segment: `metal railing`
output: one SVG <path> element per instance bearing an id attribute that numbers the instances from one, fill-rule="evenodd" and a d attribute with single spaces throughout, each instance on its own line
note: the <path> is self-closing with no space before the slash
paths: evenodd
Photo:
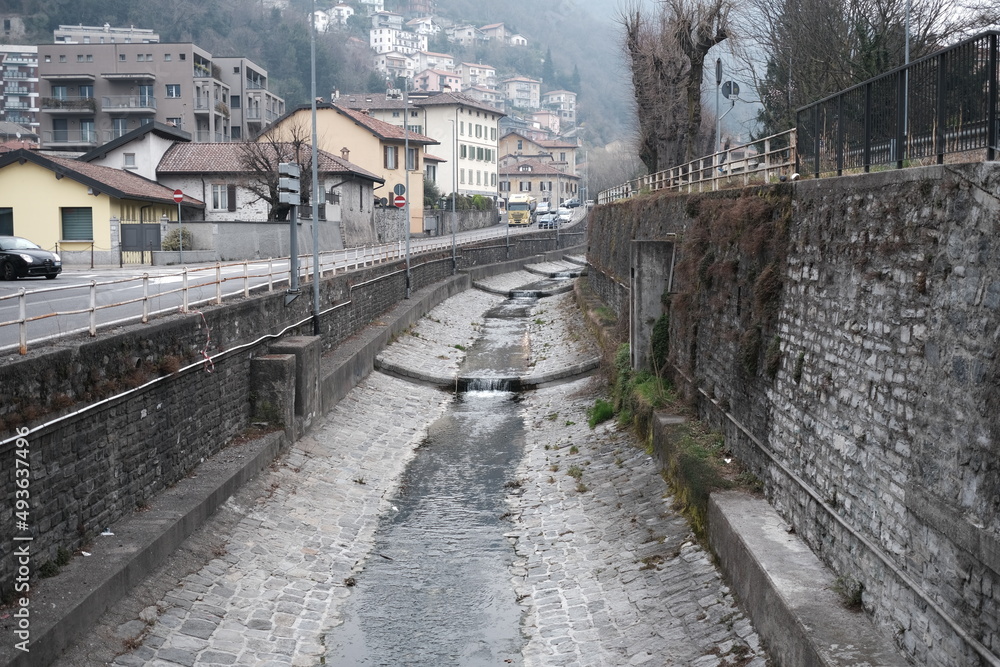
<path id="1" fill-rule="evenodd" d="M 795 129 L 732 150 L 769 143 L 762 148 L 764 157 L 755 167 L 749 154 L 741 161 L 726 160 L 726 152 L 713 154 L 684 165 L 633 180 L 598 194 L 598 203 L 606 203 L 648 191 L 666 188 L 691 192 L 722 187 L 739 187 L 753 183 L 750 173 L 760 173 L 767 183 L 774 173 L 788 171 L 841 175 L 846 170 L 870 171 L 872 166 L 893 165 L 898 168 L 934 163 L 942 164 L 946 154 L 978 153 L 977 159 L 996 160 L 1000 130 L 1000 69 L 1000 31 L 988 31 L 797 110 Z"/>
<path id="2" fill-rule="evenodd" d="M 870 171 L 871 166 L 895 164 L 897 168 L 934 162 L 942 164 L 947 153 L 985 152 L 985 160 L 995 160 L 998 134 L 998 31 L 989 31 L 797 110 L 796 122 L 799 130 L 799 156 L 802 170 L 818 176 L 824 173 L 842 174 L 846 170 Z"/>
<path id="3" fill-rule="evenodd" d="M 150 111 L 155 111 L 157 107 L 157 102 L 154 96 L 150 95 L 117 95 L 115 96 L 103 96 L 101 104 L 102 111 L 111 112 L 115 112 L 127 110 Z"/>
<path id="4" fill-rule="evenodd" d="M 11 341 L 14 336 L 2 334 L 16 327 L 17 343 L 0 343 L 0 355 L 15 351 L 25 355 L 30 346 L 80 334 L 96 336 L 99 331 L 128 324 L 145 323 L 158 316 L 187 312 L 200 305 L 222 303 L 225 298 L 245 298 L 256 292 L 273 292 L 276 287 L 290 284 L 289 258 L 275 258 L 266 260 L 223 263 L 156 274 L 145 273 L 132 277 L 29 290 L 22 287 L 16 293 L 0 296 L 0 313 L 16 304 L 17 315 L 0 322 L 0 336 Z M 405 242 L 401 240 L 395 243 L 319 253 L 319 274 L 323 277 L 404 258 L 406 254 Z M 411 254 L 451 249 L 451 236 L 423 238 L 413 236 L 411 240 Z M 501 239 L 513 231 L 489 228 L 460 233 L 460 244 L 474 243 L 487 239 Z M 312 254 L 299 256 L 299 286 L 310 283 L 313 273 Z M 47 304 L 58 300 L 57 293 L 63 303 L 83 301 L 88 305 L 68 310 L 48 311 Z M 140 296 L 122 300 L 107 297 L 110 290 L 123 290 L 140 289 Z M 32 333 L 31 329 L 40 329 L 46 321 L 57 333 Z M 150 288 L 173 284 L 178 286 L 159 291 Z M 119 315 L 108 314 L 114 309 L 119 309 Z"/>
<path id="5" fill-rule="evenodd" d="M 637 178 L 599 193 L 597 202 L 603 204 L 649 192 L 661 190 L 692 192 L 710 191 L 747 186 L 756 183 L 771 183 L 792 172 L 796 164 L 796 129 L 787 131 L 702 157 L 682 165 Z"/>
<path id="6" fill-rule="evenodd" d="M 70 130 L 47 130 L 42 132 L 42 141 L 43 145 L 88 146 L 96 146 L 98 143 L 98 135 L 96 131 L 84 129 L 82 130 Z"/>

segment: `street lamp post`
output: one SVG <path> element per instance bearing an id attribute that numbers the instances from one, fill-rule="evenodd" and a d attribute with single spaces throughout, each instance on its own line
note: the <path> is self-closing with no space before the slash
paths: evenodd
<path id="1" fill-rule="evenodd" d="M 457 161 L 458 151 L 457 146 L 456 121 L 453 119 L 447 119 L 452 128 L 452 139 L 453 145 L 452 180 L 453 190 L 451 199 L 452 201 L 452 251 L 453 275 L 457 274 L 457 218 L 455 209 L 457 194 Z"/>
<path id="2" fill-rule="evenodd" d="M 406 247 L 406 267 L 405 280 L 406 288 L 405 295 L 408 300 L 411 295 L 410 237 L 410 208 L 412 196 L 409 187 L 409 143 L 408 120 L 408 89 L 409 83 L 408 79 L 404 79 L 404 88 L 403 92 L 404 110 L 403 118 L 404 128 L 404 154 L 403 158 L 404 168 L 404 185 L 406 195 L 404 209 L 404 231 Z"/>
<path id="3" fill-rule="evenodd" d="M 316 62 L 315 15 L 317 2 L 313 0 L 312 4 L 311 39 L 311 115 L 312 129 L 311 145 L 312 205 L 312 232 L 313 254 L 313 332 L 315 336 L 320 336 L 319 305 L 319 282 L 320 276 L 319 265 L 318 216 L 319 198 L 318 173 L 317 119 Z"/>

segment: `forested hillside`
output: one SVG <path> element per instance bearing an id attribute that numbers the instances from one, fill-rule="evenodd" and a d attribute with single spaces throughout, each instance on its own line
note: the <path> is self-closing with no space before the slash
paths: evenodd
<path id="1" fill-rule="evenodd" d="M 619 26 L 606 18 L 598 20 L 570 0 L 554 0 L 543 4 L 530 0 L 507 0 L 502 3 L 483 0 L 438 0 L 438 14 L 454 21 L 479 25 L 501 22 L 528 38 L 529 48 L 483 45 L 464 50 L 441 40 L 431 43 L 429 49 L 454 54 L 459 61 L 483 62 L 497 67 L 501 76 L 520 74 L 544 80 L 543 89 L 568 88 L 578 93 L 580 119 L 585 129 L 582 138 L 589 145 L 602 145 L 631 132 L 631 98 L 627 83 L 630 79 L 619 54 Z M 311 0 L 292 0 L 279 4 L 262 0 L 177 0 L 168 3 L 161 0 L 7 0 L 8 12 L 25 18 L 30 43 L 49 42 L 58 24 L 134 26 L 159 32 L 163 41 L 194 42 L 217 56 L 246 56 L 268 69 L 272 88 L 291 106 L 309 101 L 310 86 L 310 37 L 307 17 L 313 6 Z M 352 92 L 377 91 L 386 84 L 373 70 L 365 21 L 356 20 L 351 23 L 352 32 L 332 31 L 317 37 L 317 92 L 324 97 L 333 89 Z M 396 9 L 390 0 L 386 9 Z"/>

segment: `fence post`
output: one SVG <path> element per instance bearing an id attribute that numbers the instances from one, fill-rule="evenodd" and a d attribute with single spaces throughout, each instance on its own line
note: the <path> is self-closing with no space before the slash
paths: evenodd
<path id="1" fill-rule="evenodd" d="M 818 104 L 814 105 L 815 121 L 813 141 L 814 161 L 815 168 L 814 169 L 815 177 L 819 179 L 821 168 L 820 143 L 820 139 L 822 124 L 822 107 Z"/>
<path id="2" fill-rule="evenodd" d="M 217 306 L 222 304 L 222 285 L 221 268 L 221 264 L 217 262 L 215 269 L 216 301 Z"/>
<path id="3" fill-rule="evenodd" d="M 909 68 L 907 67 L 902 70 L 897 71 L 897 99 L 896 122 L 896 145 L 895 155 L 897 168 L 901 169 L 904 165 L 906 142 L 906 137 L 905 133 L 907 118 L 907 88 L 906 84 Z"/>
<path id="4" fill-rule="evenodd" d="M 182 271 L 182 306 L 181 313 L 188 313 L 189 311 L 188 307 L 189 303 L 188 286 L 188 272 L 186 266 Z"/>
<path id="5" fill-rule="evenodd" d="M 148 272 L 143 274 L 142 278 L 143 298 L 143 306 L 142 323 L 148 323 L 149 319 L 149 311 L 150 307 L 149 302 L 149 276 Z"/>
<path id="6" fill-rule="evenodd" d="M 248 298 L 250 294 L 249 283 L 249 262 L 245 260 L 243 264 L 244 273 L 243 278 L 244 278 L 243 283 L 244 285 L 243 294 L 245 298 Z"/>
<path id="7" fill-rule="evenodd" d="M 997 116 L 998 108 L 998 35 L 994 33 L 989 36 L 988 70 L 990 74 L 988 83 L 987 142 L 987 161 L 995 160 L 998 139 Z"/>
<path id="8" fill-rule="evenodd" d="M 268 293 L 273 292 L 273 258 L 269 257 L 268 262 Z"/>
<path id="9" fill-rule="evenodd" d="M 97 332 L 96 329 L 96 314 L 97 298 L 96 281 L 91 279 L 90 286 L 90 322 L 89 333 L 91 337 L 95 337 Z"/>
<path id="10" fill-rule="evenodd" d="M 837 141 L 837 176 L 843 176 L 844 158 L 844 119 L 843 106 L 844 94 L 838 95 L 838 118 Z"/>
<path id="11" fill-rule="evenodd" d="M 23 355 L 27 353 L 27 332 L 26 309 L 26 292 L 25 288 L 20 288 L 18 295 L 19 317 L 19 352 Z"/>
<path id="12" fill-rule="evenodd" d="M 935 152 L 937 156 L 937 164 L 943 164 L 946 145 L 946 132 L 945 128 L 946 118 L 946 105 L 945 103 L 947 82 L 946 71 L 947 60 L 945 51 L 938 56 L 936 120 Z"/>
<path id="13" fill-rule="evenodd" d="M 865 84 L 864 117 L 863 159 L 864 172 L 869 174 L 871 163 L 871 145 L 872 123 L 872 82 Z"/>

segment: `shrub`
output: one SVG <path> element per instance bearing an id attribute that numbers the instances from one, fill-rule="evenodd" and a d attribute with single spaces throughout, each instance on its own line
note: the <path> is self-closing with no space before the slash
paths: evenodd
<path id="1" fill-rule="evenodd" d="M 180 244 L 179 240 L 181 236 L 181 232 L 180 228 L 174 228 L 167 233 L 161 241 L 161 248 L 165 251 L 176 251 L 180 250 Z M 185 228 L 183 231 L 183 250 L 194 250 L 194 239 L 191 231 Z"/>
<path id="2" fill-rule="evenodd" d="M 594 406 L 587 410 L 588 418 L 588 425 L 593 429 L 599 424 L 610 419 L 614 416 L 614 409 L 611 403 L 602 399 L 596 399 Z"/>

